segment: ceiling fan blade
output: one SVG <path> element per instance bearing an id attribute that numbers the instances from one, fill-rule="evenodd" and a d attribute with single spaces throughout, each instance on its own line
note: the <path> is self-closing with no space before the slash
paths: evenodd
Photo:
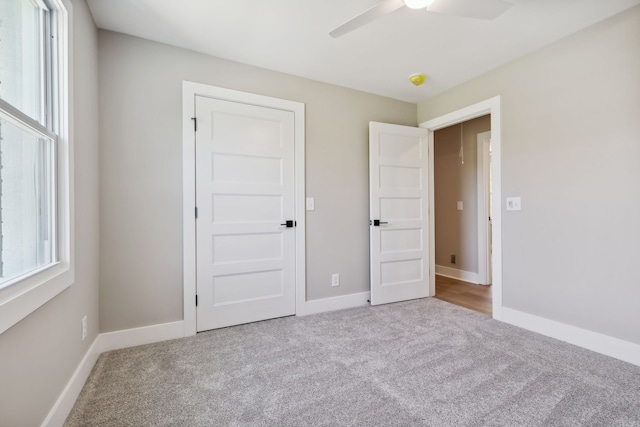
<path id="1" fill-rule="evenodd" d="M 437 0 L 426 9 L 431 12 L 440 13 L 449 15 L 466 17 L 487 20 L 491 20 L 496 18 L 508 10 L 514 4 L 501 0 Z"/>
<path id="2" fill-rule="evenodd" d="M 336 38 L 355 30 L 382 17 L 383 16 L 392 12 L 404 6 L 404 2 L 401 0 L 384 0 L 366 11 L 339 26 L 330 32 L 329 33 L 332 37 Z"/>

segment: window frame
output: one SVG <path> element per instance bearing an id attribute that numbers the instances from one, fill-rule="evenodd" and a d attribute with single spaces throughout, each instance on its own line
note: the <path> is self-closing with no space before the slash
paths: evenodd
<path id="1" fill-rule="evenodd" d="M 47 0 L 48 18 L 41 24 L 48 27 L 48 36 L 51 43 L 45 43 L 42 55 L 46 57 L 48 63 L 42 76 L 43 94 L 46 98 L 42 124 L 0 99 L 0 108 L 22 125 L 53 138 L 55 146 L 54 160 L 56 186 L 53 198 L 56 229 L 55 233 L 57 260 L 9 281 L 7 285 L 0 289 L 0 335 L 73 284 L 75 279 L 73 211 L 73 158 L 71 100 L 71 69 L 70 26 L 72 10 L 69 0 Z M 36 0 L 40 5 L 45 3 L 41 0 Z M 43 127 L 49 130 L 43 132 Z"/>

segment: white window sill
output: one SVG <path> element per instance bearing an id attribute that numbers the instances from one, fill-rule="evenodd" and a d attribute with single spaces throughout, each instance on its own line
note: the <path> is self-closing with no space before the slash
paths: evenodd
<path id="1" fill-rule="evenodd" d="M 58 262 L 32 274 L 20 281 L 0 290 L 0 335 L 70 286 L 74 281 L 74 272 L 67 263 Z"/>

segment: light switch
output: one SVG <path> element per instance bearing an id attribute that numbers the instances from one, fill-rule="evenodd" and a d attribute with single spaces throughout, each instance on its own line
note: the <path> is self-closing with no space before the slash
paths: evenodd
<path id="1" fill-rule="evenodd" d="M 315 210 L 315 205 L 314 198 L 312 197 L 307 197 L 306 200 L 306 209 L 307 211 L 311 211 Z"/>
<path id="2" fill-rule="evenodd" d="M 507 211 L 520 211 L 521 209 L 521 198 L 519 197 L 507 197 L 506 202 L 507 206 L 506 207 Z"/>
<path id="3" fill-rule="evenodd" d="M 463 209 L 463 201 L 457 201 L 457 210 L 458 210 L 462 211 Z"/>

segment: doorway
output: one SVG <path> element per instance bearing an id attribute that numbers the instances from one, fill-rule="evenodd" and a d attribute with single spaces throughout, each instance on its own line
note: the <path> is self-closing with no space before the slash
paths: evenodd
<path id="1" fill-rule="evenodd" d="M 488 244 L 488 203 L 490 184 L 488 169 L 488 157 L 485 162 L 485 142 L 488 149 L 491 122 L 490 115 L 484 115 L 437 130 L 434 134 L 434 189 L 436 297 L 469 308 L 491 315 L 490 266 Z"/>
<path id="2" fill-rule="evenodd" d="M 502 232 L 501 221 L 502 200 L 501 179 L 501 126 L 500 95 L 461 109 L 421 123 L 420 127 L 430 130 L 429 143 L 429 152 L 434 153 L 434 134 L 438 130 L 489 114 L 490 118 L 491 140 L 491 218 L 492 226 L 491 231 L 492 253 L 491 259 L 492 285 L 492 318 L 502 320 L 502 255 L 501 236 Z M 430 216 L 430 247 L 435 249 L 435 212 L 434 169 L 434 156 L 430 156 L 430 177 L 429 181 L 430 189 L 430 205 L 433 209 Z M 436 269 L 435 251 L 431 251 L 430 270 L 432 288 L 430 294 L 435 297 Z"/>

